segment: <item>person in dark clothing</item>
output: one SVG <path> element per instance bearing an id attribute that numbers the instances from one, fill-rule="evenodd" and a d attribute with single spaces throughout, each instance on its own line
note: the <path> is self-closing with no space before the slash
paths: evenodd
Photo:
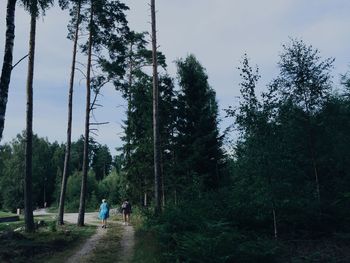
<path id="1" fill-rule="evenodd" d="M 121 208 L 122 212 L 124 225 L 129 225 L 130 223 L 131 206 L 131 205 L 128 199 L 125 199 L 125 200 L 122 204 Z"/>

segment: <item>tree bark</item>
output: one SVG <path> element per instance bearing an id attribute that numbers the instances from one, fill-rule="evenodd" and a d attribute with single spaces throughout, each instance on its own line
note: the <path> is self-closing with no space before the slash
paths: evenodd
<path id="1" fill-rule="evenodd" d="M 145 190 L 144 195 L 143 202 L 143 206 L 146 207 L 148 206 L 148 202 L 147 193 Z"/>
<path id="2" fill-rule="evenodd" d="M 128 95 L 127 93 L 128 98 L 128 102 L 127 117 L 129 121 L 131 118 L 131 105 L 132 94 L 133 76 L 133 60 L 132 55 L 133 43 L 131 43 L 130 46 L 129 65 L 129 70 L 128 89 Z M 130 164 L 130 150 L 131 146 L 130 135 L 128 131 L 126 134 L 127 138 L 126 157 L 126 163 Z M 130 125 L 130 123 L 128 123 L 128 128 Z"/>
<path id="3" fill-rule="evenodd" d="M 4 128 L 5 120 L 6 107 L 8 99 L 8 93 L 11 76 L 13 59 L 13 52 L 15 33 L 15 16 L 16 0 L 8 0 L 7 4 L 6 25 L 6 32 L 5 49 L 2 70 L 0 81 L 0 141 L 2 140 L 3 132 Z"/>
<path id="4" fill-rule="evenodd" d="M 63 226 L 64 222 L 64 208 L 66 189 L 68 174 L 69 163 L 70 159 L 71 147 L 71 141 L 72 119 L 73 90 L 74 82 L 75 70 L 76 58 L 78 38 L 80 18 L 81 2 L 80 0 L 78 3 L 76 17 L 77 19 L 75 27 L 74 43 L 73 48 L 73 52 L 71 68 L 71 72 L 69 85 L 68 108 L 68 114 L 67 135 L 67 139 L 65 155 L 63 172 L 62 179 L 60 196 L 59 205 L 58 224 Z"/>
<path id="5" fill-rule="evenodd" d="M 318 172 L 318 168 L 316 160 L 315 147 L 314 139 L 312 129 L 311 124 L 308 125 L 310 125 L 309 138 L 310 139 L 309 143 L 311 159 L 314 172 L 316 189 L 316 196 L 319 206 L 321 203 L 320 188 Z"/>
<path id="6" fill-rule="evenodd" d="M 306 92 L 304 92 L 305 108 L 307 116 L 307 121 L 309 140 L 309 149 L 311 157 L 311 160 L 314 172 L 316 189 L 316 197 L 319 204 L 320 205 L 321 203 L 320 188 L 318 172 L 318 168 L 316 160 L 316 156 L 315 145 L 313 129 L 312 125 L 311 120 L 312 115 L 310 107 L 310 103 L 308 103 L 307 96 Z"/>
<path id="7" fill-rule="evenodd" d="M 159 117 L 158 107 L 159 99 L 158 74 L 157 67 L 158 67 L 157 56 L 156 26 L 155 5 L 155 0 L 151 0 L 151 14 L 152 36 L 152 50 L 153 72 L 153 126 L 154 148 L 154 165 L 155 187 L 155 213 L 158 214 L 161 212 L 161 189 L 160 180 L 161 176 L 160 153 Z"/>
<path id="8" fill-rule="evenodd" d="M 160 167 L 161 175 L 160 173 L 161 179 L 160 177 L 161 181 L 161 188 L 162 198 L 161 196 L 162 209 L 164 209 L 165 205 L 165 184 L 164 171 L 163 156 L 162 152 L 163 152 L 162 148 L 164 147 L 159 147 L 161 148 L 160 155 L 160 163 L 161 161 L 160 165 L 161 169 Z"/>
<path id="9" fill-rule="evenodd" d="M 81 189 L 80 201 L 78 219 L 77 226 L 84 226 L 85 204 L 86 198 L 88 166 L 89 160 L 88 152 L 89 142 L 90 110 L 91 110 L 90 104 L 91 96 L 91 79 L 90 81 L 91 73 L 91 69 L 92 47 L 92 37 L 93 31 L 92 33 L 93 13 L 93 0 L 91 0 L 90 24 L 89 35 L 88 54 L 87 69 L 86 92 L 87 90 L 86 99 L 86 104 L 85 127 L 84 149 L 83 162 L 83 171 Z"/>
<path id="10" fill-rule="evenodd" d="M 26 232 L 33 232 L 34 230 L 33 210 L 32 199 L 32 143 L 33 133 L 32 129 L 33 119 L 33 85 L 34 65 L 35 47 L 36 25 L 36 14 L 31 14 L 30 32 L 29 49 L 28 71 L 26 88 L 27 92 L 26 117 L 26 135 L 25 158 L 25 179 L 24 194 L 25 216 L 25 228 Z"/>
<path id="11" fill-rule="evenodd" d="M 274 232 L 274 238 L 277 239 L 278 237 L 277 222 L 276 215 L 276 211 L 274 205 L 273 206 L 272 210 L 273 216 Z"/>

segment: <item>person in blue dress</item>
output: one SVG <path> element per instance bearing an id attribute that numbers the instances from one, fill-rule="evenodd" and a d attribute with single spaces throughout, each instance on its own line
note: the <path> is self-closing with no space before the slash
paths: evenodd
<path id="1" fill-rule="evenodd" d="M 107 219 L 109 216 L 109 206 L 107 202 L 106 203 L 106 199 L 103 199 L 101 205 L 100 204 L 99 214 L 99 218 L 103 221 L 101 222 L 102 224 L 102 228 L 106 228 L 107 226 Z"/>

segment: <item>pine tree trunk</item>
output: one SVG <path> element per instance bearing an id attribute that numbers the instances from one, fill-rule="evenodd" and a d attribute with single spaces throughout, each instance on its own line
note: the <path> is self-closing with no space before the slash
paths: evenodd
<path id="1" fill-rule="evenodd" d="M 25 216 L 25 228 L 26 232 L 33 232 L 34 230 L 33 210 L 32 199 L 32 143 L 33 133 L 32 129 L 33 119 L 33 85 L 34 65 L 35 47 L 36 25 L 36 17 L 33 13 L 31 16 L 30 30 L 29 51 L 28 69 L 26 89 L 27 91 L 26 119 L 26 134 L 25 157 L 25 179 L 24 194 Z"/>
<path id="2" fill-rule="evenodd" d="M 314 172 L 316 189 L 316 197 L 319 205 L 321 204 L 320 189 L 319 178 L 318 173 L 318 169 L 316 160 L 315 148 L 314 144 L 313 135 L 310 126 L 310 135 L 309 133 L 310 139 L 310 151 L 312 164 Z"/>
<path id="3" fill-rule="evenodd" d="M 145 207 L 149 206 L 148 205 L 147 192 L 144 192 L 143 205 Z"/>
<path id="4" fill-rule="evenodd" d="M 158 87 L 157 54 L 156 28 L 155 4 L 155 0 L 151 0 L 151 14 L 152 36 L 152 49 L 153 71 L 153 126 L 154 148 L 154 165 L 155 187 L 155 213 L 158 214 L 161 212 L 161 187 L 160 183 L 161 173 L 160 156 L 159 123 L 159 114 L 158 110 L 159 92 Z"/>
<path id="5" fill-rule="evenodd" d="M 316 161 L 314 156 L 313 155 L 312 159 L 314 171 L 315 178 L 316 190 L 317 199 L 319 204 L 321 204 L 320 189 L 319 179 L 318 175 L 318 171 Z"/>
<path id="6" fill-rule="evenodd" d="M 274 231 L 274 238 L 277 239 L 278 237 L 277 225 L 276 212 L 274 205 L 273 206 L 272 211 L 273 215 Z"/>
<path id="7" fill-rule="evenodd" d="M 164 173 L 163 156 L 162 151 L 160 152 L 161 168 L 161 186 L 162 200 L 161 198 L 162 202 L 162 207 L 164 210 L 165 204 L 165 185 L 164 180 L 165 182 Z"/>
<path id="8" fill-rule="evenodd" d="M 86 97 L 86 105 L 85 128 L 84 148 L 83 165 L 83 171 L 81 189 L 79 212 L 77 226 L 84 226 L 85 204 L 86 199 L 87 183 L 88 166 L 89 158 L 88 154 L 89 140 L 90 113 L 91 107 L 90 109 L 91 91 L 91 79 L 90 81 L 91 73 L 91 69 L 92 47 L 92 37 L 93 7 L 93 1 L 91 0 L 90 26 L 88 50 L 87 72 L 86 89 L 87 92 Z"/>
<path id="9" fill-rule="evenodd" d="M 128 89 L 127 93 L 128 99 L 128 103 L 127 116 L 129 122 L 131 118 L 131 102 L 132 92 L 133 78 L 132 74 L 133 70 L 133 66 L 132 51 L 133 45 L 131 42 L 130 47 L 129 66 L 129 70 Z M 131 144 L 129 131 L 127 131 L 126 135 L 127 139 L 126 156 L 126 163 L 129 164 L 130 162 L 130 152 Z M 128 123 L 128 127 L 130 127 L 130 123 Z"/>
<path id="10" fill-rule="evenodd" d="M 266 166 L 266 170 L 268 178 L 268 182 L 270 190 L 269 192 L 271 200 L 272 212 L 273 220 L 274 238 L 277 239 L 278 237 L 277 219 L 276 208 L 276 200 L 274 191 L 272 173 L 273 175 L 273 170 L 271 169 L 272 165 L 269 157 L 263 154 L 262 156 L 263 162 L 264 162 Z M 264 140 L 263 144 L 263 148 L 270 148 L 270 146 L 267 141 Z M 268 131 L 267 133 L 266 136 L 271 136 L 271 133 L 270 135 Z"/>
<path id="11" fill-rule="evenodd" d="M 316 160 L 315 141 L 314 142 L 315 139 L 311 121 L 311 112 L 310 108 L 309 103 L 306 103 L 307 123 L 308 127 L 309 143 L 309 149 L 311 157 L 311 160 L 314 172 L 316 189 L 316 197 L 320 206 L 321 203 L 320 188 L 318 172 L 318 168 Z M 307 96 L 304 92 L 304 98 L 307 98 Z M 304 100 L 307 101 L 307 99 Z"/>
<path id="12" fill-rule="evenodd" d="M 11 76 L 13 59 L 13 52 L 15 33 L 15 16 L 16 0 L 8 0 L 7 4 L 6 27 L 6 32 L 5 49 L 2 70 L 0 81 L 0 142 L 2 139 L 4 129 L 6 108 L 8 97 L 8 93 Z"/>
<path id="13" fill-rule="evenodd" d="M 78 2 L 76 18 L 77 18 L 75 28 L 75 34 L 74 39 L 73 52 L 71 70 L 70 81 L 69 86 L 68 109 L 68 114 L 67 137 L 66 149 L 65 153 L 64 166 L 62 178 L 62 182 L 60 196 L 59 205 L 58 224 L 63 226 L 64 222 L 64 208 L 66 189 L 68 174 L 69 163 L 70 159 L 71 147 L 71 141 L 72 119 L 72 112 L 73 92 L 74 80 L 75 70 L 76 58 L 78 38 L 79 28 L 80 16 L 81 4 L 81 0 Z"/>

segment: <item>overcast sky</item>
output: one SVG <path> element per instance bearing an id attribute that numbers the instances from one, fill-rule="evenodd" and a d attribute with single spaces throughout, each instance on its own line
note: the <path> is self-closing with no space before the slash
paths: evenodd
<path id="1" fill-rule="evenodd" d="M 175 77 L 176 71 L 173 61 L 193 53 L 207 70 L 210 85 L 216 90 L 222 118 L 222 110 L 230 105 L 237 105 L 239 92 L 239 73 L 236 68 L 245 52 L 251 59 L 251 63 L 259 66 L 262 77 L 258 89 L 263 90 L 268 82 L 272 80 L 278 73 L 277 63 L 282 44 L 288 42 L 289 37 L 302 39 L 320 50 L 323 58 L 335 56 L 334 83 L 339 84 L 339 76 L 349 70 L 350 54 L 350 14 L 350 0 L 193 0 L 156 0 L 157 11 L 158 43 L 162 52 L 166 55 L 170 74 Z M 66 39 L 68 18 L 68 14 L 54 7 L 45 16 L 38 18 L 35 65 L 34 90 L 34 132 L 53 141 L 63 142 L 66 140 L 67 94 L 72 43 Z M 120 147 L 121 124 L 124 117 L 124 101 L 112 87 L 106 87 L 103 92 L 104 96 L 100 102 L 105 106 L 95 112 L 99 122 L 110 121 L 108 125 L 101 127 L 97 139 L 100 143 L 108 145 L 114 154 L 114 147 Z M 14 69 L 11 80 L 3 143 L 11 140 L 18 133 L 25 129 L 25 86 L 27 61 L 24 61 Z M 128 15 L 130 27 L 136 31 L 150 31 L 149 0 L 130 0 L 125 2 L 130 8 Z M 29 15 L 23 11 L 22 7 L 18 6 L 16 16 L 16 33 L 14 53 L 14 62 L 27 54 L 29 33 Z M 81 75 L 77 73 L 74 98 L 73 135 L 74 140 L 84 133 L 84 105 L 85 91 L 84 82 Z M 0 62 L 2 66 L 5 34 L 6 0 L 0 0 Z M 227 120 L 222 122 L 222 129 L 229 124 Z"/>

